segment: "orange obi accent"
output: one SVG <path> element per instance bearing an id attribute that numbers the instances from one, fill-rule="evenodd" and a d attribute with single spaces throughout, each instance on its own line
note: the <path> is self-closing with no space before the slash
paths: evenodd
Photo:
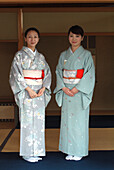
<path id="1" fill-rule="evenodd" d="M 84 69 L 81 69 L 77 70 L 77 73 L 76 78 L 80 78 L 81 79 L 83 77 Z"/>
<path id="2" fill-rule="evenodd" d="M 44 77 L 44 70 L 42 70 L 42 80 Z"/>
<path id="3" fill-rule="evenodd" d="M 79 83 L 80 79 L 83 77 L 84 69 L 72 70 L 68 70 L 64 69 L 63 72 L 63 77 L 64 83 L 72 84 L 76 84 Z"/>

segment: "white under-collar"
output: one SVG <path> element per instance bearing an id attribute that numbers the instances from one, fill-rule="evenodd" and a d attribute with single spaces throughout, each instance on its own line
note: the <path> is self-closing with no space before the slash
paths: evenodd
<path id="1" fill-rule="evenodd" d="M 73 55 L 73 52 L 70 46 L 70 51 Z"/>
<path id="2" fill-rule="evenodd" d="M 36 53 L 36 48 L 34 52 L 30 49 L 31 48 L 26 47 L 33 53 L 34 57 Z"/>

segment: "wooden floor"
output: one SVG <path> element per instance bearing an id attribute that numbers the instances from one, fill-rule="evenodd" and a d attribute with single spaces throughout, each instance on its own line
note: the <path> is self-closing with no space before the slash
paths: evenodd
<path id="1" fill-rule="evenodd" d="M 114 150 L 114 128 L 90 128 L 90 136 L 89 149 L 90 151 L 101 150 Z M 59 129 L 46 129 L 46 151 L 58 151 L 59 137 Z M 2 151 L 3 152 L 19 152 L 19 136 L 20 130 L 18 129 L 16 129 L 13 133 L 4 147 Z M 0 145 L 4 140 L 6 136 L 7 136 L 11 129 L 0 129 Z"/>
<path id="2" fill-rule="evenodd" d="M 11 130 L 9 129 L 0 129 L 0 145 L 1 145 Z"/>

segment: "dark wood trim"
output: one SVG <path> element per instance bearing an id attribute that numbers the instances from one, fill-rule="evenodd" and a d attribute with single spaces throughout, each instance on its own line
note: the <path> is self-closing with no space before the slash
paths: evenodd
<path id="1" fill-rule="evenodd" d="M 0 8 L 0 13 L 17 13 L 18 12 L 18 8 Z"/>
<path id="2" fill-rule="evenodd" d="M 85 35 L 90 36 L 114 36 L 114 32 L 87 32 L 89 33 L 85 33 Z"/>
<path id="3" fill-rule="evenodd" d="M 48 3 L 113 3 L 114 1 L 114 0 L 53 0 L 55 1 L 51 0 L 0 0 L 0 4 L 30 4 L 33 3 L 31 4 L 45 3 L 43 4 Z"/>
<path id="4" fill-rule="evenodd" d="M 7 42 L 18 42 L 18 40 L 16 39 L 7 39 L 3 40 L 0 40 L 0 42 L 4 43 Z"/>
<path id="5" fill-rule="evenodd" d="M 23 12 L 114 12 L 114 7 L 52 7 L 54 8 L 50 7 L 44 7 L 46 8 L 42 7 L 38 7 L 34 8 L 33 7 L 31 8 L 23 7 L 22 10 L 23 8 Z M 15 13 L 17 12 L 18 14 L 18 10 L 21 8 L 7 8 L 3 7 L 5 8 L 0 8 L 0 13 L 5 13 L 3 12 L 8 13 Z"/>
<path id="6" fill-rule="evenodd" d="M 106 115 L 114 115 L 114 110 L 90 110 L 90 115 L 94 115 L 98 116 L 103 115 L 101 116 Z M 46 113 L 47 116 L 60 116 L 61 115 L 61 111 L 59 110 L 47 110 Z"/>
<path id="7" fill-rule="evenodd" d="M 18 50 L 20 50 L 22 48 L 23 44 L 23 12 L 21 8 L 19 8 L 18 11 Z"/>
<path id="8" fill-rule="evenodd" d="M 87 32 L 89 33 L 85 33 L 85 35 L 90 36 L 114 36 L 114 32 Z M 41 33 L 41 36 L 67 36 L 67 33 Z"/>
<path id="9" fill-rule="evenodd" d="M 36 8 L 25 8 L 27 7 L 23 8 L 23 12 L 114 12 L 114 7 L 63 7 L 59 8 L 61 7 L 49 8 L 50 7 L 42 8 L 44 7 Z"/>

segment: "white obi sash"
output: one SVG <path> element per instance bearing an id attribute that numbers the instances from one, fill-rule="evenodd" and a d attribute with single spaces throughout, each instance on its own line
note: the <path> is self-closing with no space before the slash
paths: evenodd
<path id="1" fill-rule="evenodd" d="M 81 78 L 83 77 L 84 69 L 72 70 L 68 70 L 64 69 L 63 72 L 63 79 L 64 83 L 69 84 L 78 84 Z"/>
<path id="2" fill-rule="evenodd" d="M 44 70 L 23 70 L 23 72 L 24 78 L 27 84 L 30 85 L 42 85 L 42 81 L 44 77 Z"/>

